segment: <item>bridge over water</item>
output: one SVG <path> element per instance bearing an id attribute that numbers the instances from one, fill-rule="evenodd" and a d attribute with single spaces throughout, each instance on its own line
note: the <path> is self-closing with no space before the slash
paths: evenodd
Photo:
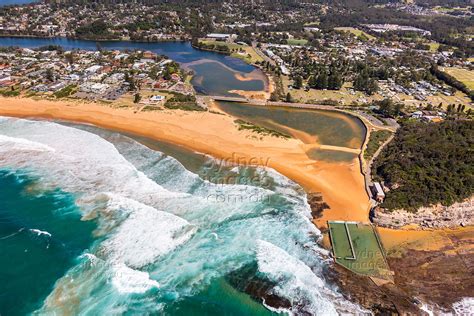
<path id="1" fill-rule="evenodd" d="M 259 99 L 240 97 L 221 96 L 215 95 L 211 95 L 209 96 L 205 96 L 208 98 L 217 101 L 233 102 L 240 103 L 245 103 L 259 105 L 266 105 L 268 101 Z"/>

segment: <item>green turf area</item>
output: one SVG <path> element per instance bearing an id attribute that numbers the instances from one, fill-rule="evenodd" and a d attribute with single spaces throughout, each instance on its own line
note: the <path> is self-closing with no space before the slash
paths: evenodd
<path id="1" fill-rule="evenodd" d="M 288 45 L 297 45 L 302 46 L 306 45 L 308 41 L 305 39 L 288 39 L 287 42 Z"/>
<path id="2" fill-rule="evenodd" d="M 336 27 L 335 30 L 343 32 L 348 32 L 355 35 L 355 36 L 359 38 L 363 38 L 369 40 L 374 40 L 377 38 L 365 32 L 355 28 L 351 27 Z"/>
<path id="3" fill-rule="evenodd" d="M 367 162 L 371 159 L 378 149 L 392 134 L 390 131 L 382 130 L 378 131 L 370 132 L 370 136 L 369 141 L 366 148 L 364 152 L 364 158 Z"/>
<path id="4" fill-rule="evenodd" d="M 329 221 L 329 228 L 334 257 L 337 263 L 358 274 L 375 277 L 383 279 L 391 279 L 391 274 L 388 266 L 385 260 L 383 252 L 374 228 L 368 224 L 364 224 L 351 222 Z"/>

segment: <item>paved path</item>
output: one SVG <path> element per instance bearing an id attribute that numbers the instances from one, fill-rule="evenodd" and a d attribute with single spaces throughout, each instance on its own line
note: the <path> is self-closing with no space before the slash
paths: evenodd
<path id="1" fill-rule="evenodd" d="M 374 161 L 385 147 L 386 146 L 392 141 L 395 135 L 394 132 L 377 150 L 371 158 L 367 163 L 366 168 L 366 173 L 365 175 L 368 182 L 372 182 L 371 173 L 371 168 Z"/>
<path id="2" fill-rule="evenodd" d="M 276 66 L 276 64 L 274 60 L 270 58 L 257 47 L 257 42 L 252 42 L 252 46 L 256 53 L 262 58 L 266 61 L 270 63 L 271 65 Z"/>

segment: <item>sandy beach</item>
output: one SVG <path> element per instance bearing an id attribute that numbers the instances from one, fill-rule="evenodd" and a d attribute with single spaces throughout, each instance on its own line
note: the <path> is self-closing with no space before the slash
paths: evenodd
<path id="1" fill-rule="evenodd" d="M 312 160 L 306 155 L 307 147 L 314 145 L 314 139 L 298 138 L 287 139 L 261 135 L 246 131 L 239 131 L 234 118 L 219 111 L 217 107 L 211 107 L 212 112 L 188 112 L 177 110 L 167 110 L 135 113 L 135 108 L 122 108 L 118 109 L 105 105 L 28 99 L 24 98 L 0 98 L 0 116 L 53 119 L 92 124 L 112 130 L 127 132 L 183 146 L 189 149 L 215 157 L 242 164 L 256 164 L 270 167 L 298 183 L 309 193 L 316 192 L 322 194 L 323 201 L 331 207 L 312 220 L 319 229 L 327 228 L 327 220 L 368 221 L 369 203 L 358 161 L 336 163 Z M 473 250 L 474 231 L 473 227 L 454 229 L 422 231 L 417 226 L 399 230 L 378 228 L 387 255 L 387 259 L 395 277 L 396 293 L 402 291 L 448 308 L 469 290 L 469 285 L 462 287 L 456 287 L 456 291 L 445 291 L 447 284 L 460 284 L 471 275 L 471 267 L 465 263 L 471 261 Z M 365 289 L 341 283 L 341 287 L 353 294 L 357 293 L 371 297 L 375 293 L 380 293 L 380 288 Z M 371 282 L 358 280 L 352 274 L 347 276 L 344 282 Z M 327 234 L 323 234 L 323 246 L 330 248 Z M 432 275 L 439 276 L 436 282 L 432 282 Z M 391 304 L 392 298 L 386 301 Z"/>
<path id="2" fill-rule="evenodd" d="M 275 85 L 273 81 L 272 77 L 267 75 L 264 79 L 265 83 L 265 90 L 256 91 L 234 90 L 228 91 L 232 93 L 238 94 L 246 98 L 250 99 L 265 100 L 263 101 L 269 100 L 271 95 L 275 89 Z M 239 74 L 235 74 L 236 79 L 243 81 L 248 81 L 261 79 L 260 77 L 260 73 L 255 70 L 246 77 Z"/>
<path id="3" fill-rule="evenodd" d="M 247 131 L 239 131 L 232 116 L 205 112 L 189 112 L 177 110 L 168 110 L 136 113 L 132 108 L 113 108 L 107 105 L 62 101 L 35 100 L 26 98 L 0 98 L 0 115 L 13 117 L 54 119 L 93 124 L 108 129 L 127 132 L 183 146 L 192 150 L 230 161 L 235 160 L 240 163 L 253 164 L 259 161 L 268 161 L 267 166 L 274 169 L 303 186 L 307 192 L 319 192 L 330 207 L 321 217 L 314 220 L 319 227 L 325 227 L 327 219 L 338 220 L 367 221 L 369 202 L 364 187 L 364 179 L 356 161 L 349 163 L 334 163 L 311 160 L 306 153 L 307 147 L 302 141 L 295 139 L 286 139 L 260 135 Z"/>

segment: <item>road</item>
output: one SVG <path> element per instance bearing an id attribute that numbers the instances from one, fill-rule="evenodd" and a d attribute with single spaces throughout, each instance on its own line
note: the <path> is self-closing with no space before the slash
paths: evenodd
<path id="1" fill-rule="evenodd" d="M 270 58 L 257 47 L 257 42 L 252 42 L 252 46 L 256 53 L 266 61 L 270 63 L 271 65 L 276 66 L 276 64 L 274 60 Z"/>

